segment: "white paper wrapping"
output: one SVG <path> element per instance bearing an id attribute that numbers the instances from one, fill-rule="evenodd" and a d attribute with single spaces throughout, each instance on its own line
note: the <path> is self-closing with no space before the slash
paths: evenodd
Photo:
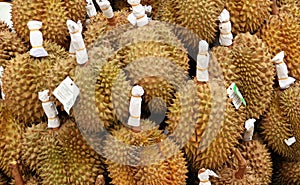
<path id="1" fill-rule="evenodd" d="M 144 94 L 144 91 L 142 87 L 137 85 L 132 88 L 132 95 L 130 101 L 129 110 L 130 116 L 128 120 L 128 125 L 131 126 L 137 127 L 140 126 L 141 107 L 142 100 L 141 96 Z"/>
<path id="2" fill-rule="evenodd" d="M 77 22 L 79 23 L 75 23 L 75 22 L 71 20 L 67 20 L 67 27 L 68 27 L 71 38 L 71 46 L 72 44 L 76 52 L 76 60 L 78 64 L 82 65 L 88 62 L 88 58 L 87 49 L 86 49 L 82 35 L 82 25 L 80 21 Z"/>
<path id="3" fill-rule="evenodd" d="M 3 91 L 3 86 L 2 79 L 4 71 L 4 69 L 1 65 L 0 67 L 0 84 L 1 96 L 4 101 L 5 99 L 5 95 Z"/>
<path id="4" fill-rule="evenodd" d="M 198 173 L 198 177 L 200 181 L 199 185 L 211 185 L 211 181 L 210 183 L 209 178 L 210 176 L 219 177 L 215 172 L 209 169 L 200 169 Z"/>
<path id="5" fill-rule="evenodd" d="M 35 21 L 29 21 L 27 24 L 28 27 L 30 31 L 30 42 L 32 47 L 30 51 L 30 55 L 34 57 L 43 57 L 48 56 L 48 55 L 47 51 L 43 48 L 43 36 L 41 31 L 38 30 L 42 27 L 42 22 L 33 20 Z"/>
<path id="6" fill-rule="evenodd" d="M 197 60 L 196 75 L 197 81 L 204 82 L 205 82 L 209 81 L 209 77 L 208 68 L 210 58 L 209 55 L 208 51 L 209 47 L 208 43 L 204 40 L 201 40 L 199 43 L 199 52 L 197 56 Z"/>
<path id="7" fill-rule="evenodd" d="M 287 66 L 284 62 L 284 51 L 282 51 L 276 55 L 276 56 L 271 60 L 275 62 L 276 67 L 277 75 L 279 82 L 280 87 L 281 89 L 285 89 L 289 87 L 290 85 L 294 83 L 296 79 L 288 76 L 288 70 Z"/>
<path id="8" fill-rule="evenodd" d="M 127 1 L 132 7 L 133 12 L 127 18 L 129 22 L 133 25 L 137 25 L 139 27 L 143 26 L 149 23 L 149 19 L 146 14 L 145 9 L 145 7 L 140 4 L 140 0 L 129 0 Z"/>
<path id="9" fill-rule="evenodd" d="M 290 137 L 292 138 L 286 139 L 284 141 L 288 146 L 290 146 L 296 142 L 296 138 L 294 137 Z"/>
<path id="10" fill-rule="evenodd" d="M 96 9 L 92 0 L 86 0 L 87 3 L 86 8 L 87 13 L 89 17 L 92 17 L 96 15 L 97 14 Z"/>
<path id="11" fill-rule="evenodd" d="M 246 130 L 244 134 L 243 139 L 245 141 L 251 141 L 253 136 L 254 130 L 254 124 L 256 121 L 256 119 L 250 119 L 246 121 L 245 124 L 245 128 Z"/>
<path id="12" fill-rule="evenodd" d="M 101 0 L 96 0 L 97 3 L 103 13 L 106 18 L 112 18 L 114 15 L 114 13 L 110 3 L 108 0 L 104 0 L 100 1 Z"/>
<path id="13" fill-rule="evenodd" d="M 232 28 L 230 20 L 230 15 L 229 13 L 225 8 L 221 13 L 219 17 L 218 18 L 220 22 L 219 26 L 220 32 L 220 34 L 219 41 L 222 46 L 230 46 L 232 44 L 233 36 L 231 32 Z"/>
<path id="14" fill-rule="evenodd" d="M 39 100 L 42 101 L 42 106 L 45 113 L 48 119 L 48 128 L 58 128 L 60 125 L 60 121 L 58 117 L 57 118 L 58 112 L 54 103 L 55 102 L 48 101 L 50 100 L 50 96 L 48 95 L 49 91 L 50 90 L 43 90 L 45 91 L 38 92 Z"/>
<path id="15" fill-rule="evenodd" d="M 72 43 L 72 41 L 71 41 L 69 49 L 69 56 L 72 57 L 76 57 L 76 51 Z"/>

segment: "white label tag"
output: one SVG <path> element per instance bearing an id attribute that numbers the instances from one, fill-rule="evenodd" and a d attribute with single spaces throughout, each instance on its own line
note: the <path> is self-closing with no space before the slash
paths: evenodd
<path id="1" fill-rule="evenodd" d="M 294 137 L 290 137 L 292 138 L 286 139 L 284 141 L 288 146 L 290 146 L 296 142 L 296 138 Z"/>
<path id="2" fill-rule="evenodd" d="M 136 18 L 133 13 L 132 13 L 128 15 L 127 19 L 131 24 L 135 26 L 137 21 Z"/>
<path id="3" fill-rule="evenodd" d="M 240 109 L 239 108 L 243 103 L 246 107 L 246 102 L 239 90 L 235 83 L 232 83 L 227 90 L 228 97 L 231 98 L 236 109 Z"/>
<path id="4" fill-rule="evenodd" d="M 65 111 L 69 114 L 70 109 L 72 108 L 78 96 L 80 91 L 78 87 L 72 80 L 69 76 L 54 90 L 53 94 L 64 106 Z"/>

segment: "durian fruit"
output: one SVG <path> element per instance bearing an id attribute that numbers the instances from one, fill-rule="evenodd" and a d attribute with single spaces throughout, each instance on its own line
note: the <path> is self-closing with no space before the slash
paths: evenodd
<path id="1" fill-rule="evenodd" d="M 56 130 L 47 129 L 47 124 L 41 123 L 30 128 L 27 128 L 27 131 L 22 142 L 22 160 L 29 166 L 31 170 L 35 170 L 41 179 L 41 183 L 50 185 L 55 184 L 67 185 L 68 184 L 95 184 L 97 175 L 103 173 L 102 159 L 86 142 L 77 128 L 75 123 L 69 119 L 68 120 L 64 120 L 60 128 Z"/>
<path id="2" fill-rule="evenodd" d="M 10 31 L 9 26 L 4 22 L 0 20 L 0 32 L 3 31 Z"/>
<path id="3" fill-rule="evenodd" d="M 242 132 L 242 127 L 245 120 L 244 108 L 242 107 L 238 110 L 236 110 L 228 98 L 226 102 L 226 97 L 220 93 L 212 95 L 219 92 L 212 92 L 211 87 L 209 86 L 203 85 L 203 87 L 198 87 L 198 98 L 200 102 L 198 106 L 199 106 L 199 117 L 197 121 L 197 125 L 193 135 L 190 140 L 187 144 L 184 149 L 191 164 L 192 168 L 196 171 L 203 167 L 213 169 L 220 165 L 226 161 L 231 152 L 230 150 L 237 144 L 240 137 L 240 133 Z"/>
<path id="4" fill-rule="evenodd" d="M 254 118 L 258 119 L 266 110 L 271 100 L 271 96 L 273 91 L 273 86 L 275 74 L 275 68 L 273 63 L 271 60 L 271 56 L 268 51 L 268 48 L 264 42 L 256 36 L 249 33 L 240 34 L 235 37 L 230 55 L 229 54 L 230 61 L 230 65 L 235 66 L 234 73 L 238 75 L 237 81 L 235 82 L 246 102 L 246 119 Z"/>
<path id="5" fill-rule="evenodd" d="M 276 0 L 276 2 L 278 6 L 282 6 L 291 4 L 295 2 L 294 0 Z"/>
<path id="6" fill-rule="evenodd" d="M 85 38 L 84 39 L 86 46 L 90 46 L 91 44 L 95 42 L 95 40 L 99 39 L 107 34 L 107 32 L 112 31 L 110 30 L 118 29 L 119 26 L 123 25 L 130 24 L 127 19 L 127 15 L 128 16 L 130 12 L 125 10 L 120 10 L 122 11 L 118 11 L 114 12 L 114 17 L 113 19 L 114 23 L 112 24 L 109 22 L 112 20 L 108 20 L 103 14 L 104 13 L 99 13 L 95 16 L 90 19 L 90 22 L 87 27 L 87 31 L 85 32 L 84 33 Z"/>
<path id="7" fill-rule="evenodd" d="M 183 154 L 170 139 L 166 138 L 158 128 L 154 126 L 154 123 L 148 120 L 141 120 L 142 132 L 136 133 L 126 127 L 113 131 L 112 135 L 109 136 L 105 142 L 106 145 L 104 149 L 105 155 L 108 156 L 107 162 L 108 166 L 109 175 L 112 179 L 112 183 L 116 185 L 149 184 L 153 185 L 156 184 L 171 184 L 181 185 L 186 184 L 185 180 L 187 171 L 186 162 L 183 156 Z"/>
<path id="8" fill-rule="evenodd" d="M 227 162 L 222 166 L 215 170 L 216 174 L 218 174 L 220 178 L 211 178 L 212 184 L 220 185 L 227 184 L 233 184 L 231 185 L 241 184 L 246 185 L 251 184 L 255 184 L 266 185 L 270 184 L 272 175 L 272 163 L 270 154 L 267 149 L 265 145 L 261 144 L 258 140 L 252 140 L 252 141 L 239 144 L 238 149 L 237 149 L 246 162 L 247 167 L 245 172 L 243 178 L 239 180 L 239 179 L 235 178 L 235 174 L 239 169 L 239 162 L 238 158 L 234 155 L 229 157 Z"/>
<path id="9" fill-rule="evenodd" d="M 35 58 L 30 56 L 29 52 L 17 56 L 7 65 L 2 79 L 3 83 L 3 90 L 6 96 L 6 100 L 9 106 L 11 106 L 14 113 L 22 123 L 27 123 L 36 121 L 40 121 L 44 114 L 41 101 L 38 98 L 38 92 L 49 89 L 51 95 L 54 90 L 69 74 L 76 65 L 75 59 L 69 57 L 68 53 L 64 51 L 64 49 L 57 44 L 45 41 L 44 43 L 44 47 L 50 56 L 42 58 Z M 54 101 L 54 96 L 52 96 L 50 101 Z M 56 102 L 57 106 L 59 104 L 57 100 Z M 61 67 L 54 67 L 59 66 Z"/>
<path id="10" fill-rule="evenodd" d="M 214 40 L 218 31 L 218 17 L 224 8 L 224 0 L 201 0 L 197 1 L 187 0 L 179 0 L 177 1 L 172 1 L 170 9 L 173 13 L 173 15 L 170 19 L 174 19 L 173 16 L 176 16 L 175 23 L 187 29 L 177 29 L 178 33 L 177 33 L 182 40 L 188 48 L 193 48 L 193 49 L 197 48 L 200 40 L 205 40 L 209 43 L 213 43 Z"/>
<path id="11" fill-rule="evenodd" d="M 277 185 L 285 184 L 288 185 L 300 185 L 300 161 L 287 161 L 281 160 L 283 161 L 277 161 L 276 165 L 275 165 L 273 181 L 272 184 Z"/>
<path id="12" fill-rule="evenodd" d="M 6 67 L 8 62 L 10 62 L 11 59 L 15 58 L 17 54 L 21 54 L 25 53 L 29 49 L 28 45 L 23 42 L 17 35 L 17 34 L 12 32 L 7 28 L 8 29 L 4 29 L 0 28 L 0 66 Z"/>
<path id="13" fill-rule="evenodd" d="M 29 38 L 30 32 L 27 26 L 28 21 L 32 20 L 36 20 L 44 22 L 40 30 L 43 34 L 43 39 L 65 46 L 67 45 L 69 35 L 68 30 L 66 23 L 67 19 L 71 19 L 76 22 L 80 20 L 82 23 L 85 19 L 86 10 L 85 6 L 86 2 L 82 0 L 69 0 L 65 1 L 57 0 L 40 0 L 36 1 L 24 0 L 14 0 L 12 3 L 12 19 L 14 26 L 14 28 L 19 36 L 27 42 L 29 42 Z"/>
<path id="14" fill-rule="evenodd" d="M 300 35 L 300 26 L 298 21 L 297 23 L 297 19 L 295 16 L 285 13 L 281 13 L 278 15 L 272 15 L 267 23 L 263 25 L 257 34 L 267 45 L 269 51 L 272 56 L 274 56 L 283 50 L 285 52 L 285 56 L 284 61 L 287 65 L 289 70 L 289 75 L 297 79 L 300 79 L 300 69 L 299 62 L 300 55 L 299 51 L 300 49 L 299 39 Z"/>
<path id="15" fill-rule="evenodd" d="M 284 5 L 279 8 L 279 11 L 282 13 L 288 14 L 293 16 L 293 20 L 294 18 L 295 20 L 299 25 L 300 23 L 300 3 L 296 2 L 298 1 L 294 1 L 290 3 Z"/>
<path id="16" fill-rule="evenodd" d="M 294 134 L 295 137 L 300 139 L 300 107 L 298 99 L 299 96 L 300 98 L 300 85 L 297 81 L 297 83 L 281 93 L 280 98 L 280 102 L 281 108 L 286 115 L 288 116 L 290 124 L 291 124 Z"/>
<path id="17" fill-rule="evenodd" d="M 130 79 L 132 84 L 137 84 L 143 87 L 145 91 L 143 98 L 145 105 L 150 109 L 152 113 L 157 113 L 164 112 L 166 106 L 170 105 L 173 95 L 178 87 L 186 81 L 188 73 L 188 58 L 185 50 L 175 47 L 157 42 L 152 42 L 141 42 L 126 46 L 117 53 L 116 60 L 123 63 L 125 73 L 127 74 L 128 79 Z M 156 99 L 154 98 L 161 98 L 163 102 Z M 147 111 L 147 107 L 143 110 Z"/>
<path id="18" fill-rule="evenodd" d="M 9 177 L 12 177 L 10 166 L 10 163 L 14 161 L 21 163 L 20 158 L 20 150 L 21 152 L 19 145 L 21 141 L 24 131 L 23 127 L 20 126 L 17 119 L 12 115 L 11 111 L 3 101 L 0 101 L 0 128 L 1 132 L 0 139 L 0 168 L 3 172 L 3 173 Z M 20 164 L 22 165 L 19 165 L 21 173 L 22 172 L 24 172 L 24 165 Z"/>
<path id="19" fill-rule="evenodd" d="M 296 137 L 297 132 L 294 128 L 298 129 L 292 125 L 286 112 L 281 104 L 281 100 L 282 92 L 278 91 L 274 93 L 273 98 L 268 111 L 260 127 L 262 131 L 261 134 L 263 139 L 267 144 L 270 147 L 277 153 L 282 156 L 286 158 L 292 159 L 296 159 L 300 157 L 300 146 L 299 141 L 290 146 L 287 145 L 284 140 L 292 137 Z M 282 93 L 287 94 L 285 92 Z M 286 100 L 286 98 L 283 99 Z"/>
<path id="20" fill-rule="evenodd" d="M 272 1 L 270 0 L 264 1 L 266 0 L 254 0 L 250 2 L 251 1 L 243 0 L 229 0 L 226 4 L 226 8 L 230 13 L 230 20 L 232 24 L 232 32 L 236 34 L 241 33 L 251 32 L 252 33 L 256 31 L 269 17 L 270 16 L 271 8 Z"/>

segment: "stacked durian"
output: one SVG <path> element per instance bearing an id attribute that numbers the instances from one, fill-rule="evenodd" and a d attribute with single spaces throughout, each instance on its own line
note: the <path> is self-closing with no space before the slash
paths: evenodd
<path id="1" fill-rule="evenodd" d="M 52 1 L 48 0 L 32 1 L 23 1 L 17 0 L 12 2 L 12 20 L 14 24 L 14 28 L 19 36 L 27 42 L 29 42 L 29 30 L 27 26 L 28 21 L 35 20 L 42 21 L 43 25 L 41 29 L 44 39 L 49 41 L 54 42 L 63 46 L 69 46 L 68 35 L 69 37 L 68 30 L 66 24 L 66 20 L 70 19 L 76 22 L 85 20 L 86 12 L 85 6 L 87 2 L 80 0 L 70 0 L 64 1 L 58 0 Z"/>
<path id="2" fill-rule="evenodd" d="M 0 21 L 0 66 L 6 67 L 8 62 L 18 54 L 22 54 L 25 53 L 28 49 L 28 45 L 27 45 L 18 37 L 16 33 L 14 33 L 8 28 L 6 24 Z"/>
<path id="3" fill-rule="evenodd" d="M 22 175 L 27 184 L 95 184 L 96 178 L 106 167 L 112 184 L 186 184 L 186 175 L 189 169 L 187 184 L 198 184 L 197 171 L 202 168 L 214 169 L 220 177 L 211 179 L 214 184 L 269 184 L 272 171 L 269 153 L 263 144 L 256 140 L 248 142 L 239 142 L 244 130 L 244 122 L 248 119 L 266 117 L 260 126 L 262 138 L 271 149 L 286 158 L 283 162 L 277 163 L 273 183 L 284 184 L 299 184 L 299 122 L 298 100 L 299 94 L 299 84 L 292 85 L 288 90 L 278 90 L 275 81 L 275 67 L 271 60 L 272 56 L 283 50 L 287 55 L 285 60 L 291 75 L 299 80 L 298 62 L 299 56 L 299 5 L 290 1 L 276 1 L 280 4 L 279 15 L 270 16 L 272 1 L 253 0 L 249 1 L 222 0 L 196 1 L 187 0 L 179 1 L 140 1 L 144 5 L 153 5 L 152 18 L 180 25 L 176 26 L 151 20 L 147 26 L 135 27 L 127 22 L 127 16 L 131 13 L 131 9 L 121 9 L 127 1 L 111 1 L 114 8 L 123 3 L 112 19 L 107 19 L 100 13 L 91 18 L 83 35 L 89 54 L 89 63 L 83 67 L 76 67 L 76 63 L 61 46 L 69 46 L 69 35 L 66 25 L 66 20 L 71 19 L 76 22 L 80 19 L 84 24 L 86 14 L 85 1 L 18 1 L 13 1 L 12 17 L 16 34 L 9 31 L 5 25 L 0 24 L 0 65 L 4 65 L 3 90 L 6 95 L 5 109 L 1 103 L 0 131 L 5 134 L 0 136 L 0 168 L 6 176 L 12 177 L 7 164 L 13 159 L 19 163 Z M 211 80 L 206 84 L 189 79 L 188 70 L 193 71 L 193 54 L 189 51 L 198 49 L 199 40 L 205 40 L 213 46 L 218 44 L 218 17 L 225 6 L 229 10 L 233 27 L 232 32 L 236 35 L 232 47 L 217 46 L 212 48 L 209 70 Z M 45 115 L 37 93 L 46 89 L 50 89 L 51 101 L 55 102 L 61 115 L 64 107 L 51 95 L 53 91 L 66 76 L 71 76 L 80 89 L 80 94 L 71 114 L 66 117 L 60 115 L 62 126 L 57 129 L 47 129 Z M 49 53 L 48 57 L 38 59 L 30 56 L 28 50 L 29 32 L 26 25 L 29 20 L 38 20 L 43 22 L 42 32 L 45 40 L 44 47 Z M 127 125 L 132 85 L 140 85 L 146 90 L 142 98 L 141 132 L 133 132 Z M 247 104 L 236 110 L 231 99 L 227 98 L 226 89 L 235 81 Z M 239 166 L 239 160 L 231 154 L 239 152 L 248 165 L 243 179 L 234 178 Z M 156 122 L 145 119 L 152 119 L 151 114 L 161 114 L 167 116 Z M 288 147 L 283 141 L 294 136 L 297 141 Z M 103 159 L 99 154 L 105 156 L 107 166 L 103 164 Z M 0 175 L 0 183 L 6 179 Z M 31 171 L 28 175 L 24 168 Z M 29 127 L 24 131 L 24 124 Z"/>

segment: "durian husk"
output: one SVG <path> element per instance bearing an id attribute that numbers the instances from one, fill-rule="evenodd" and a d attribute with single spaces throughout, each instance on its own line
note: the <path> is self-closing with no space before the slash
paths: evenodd
<path id="1" fill-rule="evenodd" d="M 1 20 L 0 21 L 0 32 L 5 31 L 10 31 L 9 27 L 6 23 Z"/>
<path id="2" fill-rule="evenodd" d="M 219 91 L 223 88 L 213 89 L 210 85 L 205 84 L 197 86 L 199 104 L 194 106 L 199 109 L 198 119 L 196 123 L 197 125 L 193 135 L 187 144 L 184 149 L 190 162 L 192 168 L 197 172 L 201 167 L 213 169 L 217 167 L 226 161 L 231 152 L 231 150 L 238 142 L 245 119 L 245 114 L 244 107 L 240 107 L 237 111 L 232 104 L 230 99 L 226 99 L 226 95 Z"/>
<path id="3" fill-rule="evenodd" d="M 112 21 L 112 19 L 108 20 L 101 12 L 99 13 L 95 16 L 90 19 L 90 22 L 87 27 L 87 31 L 83 33 L 85 37 L 84 39 L 85 43 L 88 47 L 97 40 L 104 36 L 108 32 L 115 29 L 119 29 L 117 28 L 122 25 L 128 25 L 129 27 L 129 21 L 128 23 L 127 17 L 130 13 L 131 12 L 124 10 L 120 10 L 122 11 L 118 11 L 114 12 L 114 16 Z"/>
<path id="4" fill-rule="evenodd" d="M 20 143 L 24 133 L 25 132 L 24 127 L 20 126 L 17 119 L 12 115 L 11 111 L 3 101 L 0 101 L 0 128 L 1 132 L 0 139 L 0 168 L 6 176 L 11 177 L 12 177 L 12 175 L 10 167 L 10 163 L 15 161 L 19 163 L 19 166 L 21 173 L 25 171 L 24 165 L 21 162 L 20 157 L 21 150 L 19 146 Z"/>
<path id="5" fill-rule="evenodd" d="M 295 1 L 293 0 L 276 0 L 277 5 L 281 7 L 281 6 L 288 5 L 295 3 Z"/>
<path id="6" fill-rule="evenodd" d="M 270 51 L 265 42 L 264 42 L 256 36 L 252 35 L 248 32 L 249 33 L 241 34 L 237 35 L 234 40 L 230 55 L 229 54 L 230 61 L 229 65 L 233 65 L 235 68 L 233 72 L 238 75 L 238 79 L 235 82 L 246 102 L 246 119 L 254 118 L 258 119 L 267 109 L 271 101 L 271 97 L 273 90 L 275 71 L 274 63 L 271 60 L 271 56 L 268 51 Z"/>
<path id="7" fill-rule="evenodd" d="M 259 38 L 260 38 L 267 44 L 269 52 L 273 57 L 279 53 L 279 52 L 284 51 L 285 53 L 284 62 L 288 65 L 289 75 L 297 79 L 300 79 L 300 67 L 299 63 L 300 53 L 299 54 L 300 46 L 299 42 L 300 32 L 300 26 L 297 17 L 292 14 L 285 13 L 281 13 L 278 15 L 272 15 L 265 25 L 264 24 L 257 34 Z"/>
<path id="8" fill-rule="evenodd" d="M 143 109 L 146 111 L 150 109 L 152 113 L 159 113 L 164 111 L 170 104 L 174 93 L 186 80 L 188 75 L 188 59 L 186 51 L 179 48 L 157 42 L 152 42 L 141 42 L 126 46 L 120 50 L 116 56 L 116 60 L 123 63 L 125 73 L 127 74 L 127 78 L 130 79 L 132 84 L 137 84 L 143 87 L 145 91 L 143 97 L 143 101 L 147 108 Z M 156 97 L 161 99 L 163 102 L 154 100 Z"/>
<path id="9" fill-rule="evenodd" d="M 17 54 L 22 54 L 28 51 L 29 48 L 27 44 L 26 44 L 18 37 L 16 33 L 11 32 L 7 29 L 3 29 L 2 31 L 0 27 L 0 67 L 1 66 L 6 67 L 8 62 L 10 62 L 11 59 L 15 58 Z"/>
<path id="10" fill-rule="evenodd" d="M 288 185 L 300 185 L 300 161 L 287 161 L 281 160 L 283 161 L 277 161 L 277 163 L 275 165 L 273 180 L 272 184 L 277 185 L 285 184 Z"/>
<path id="11" fill-rule="evenodd" d="M 12 3 L 12 19 L 14 26 L 14 28 L 19 36 L 27 42 L 29 42 L 30 31 L 27 26 L 28 21 L 32 20 L 36 20 L 44 22 L 40 30 L 43 34 L 43 39 L 51 41 L 64 46 L 68 46 L 68 35 L 69 37 L 68 29 L 66 23 L 67 19 L 71 19 L 76 22 L 79 20 L 84 21 L 85 17 L 85 8 L 86 2 L 82 0 L 71 1 L 71 0 L 66 1 L 54 0 L 53 1 L 47 0 L 40 0 L 34 1 L 24 0 L 14 0 Z"/>
<path id="12" fill-rule="evenodd" d="M 8 105 L 12 107 L 13 113 L 20 119 L 21 123 L 39 122 L 45 114 L 41 102 L 38 98 L 38 92 L 49 89 L 49 95 L 51 95 L 55 88 L 68 76 L 69 76 L 76 65 L 75 59 L 69 57 L 68 53 L 64 51 L 64 49 L 57 44 L 45 41 L 44 44 L 44 48 L 48 51 L 49 56 L 41 58 L 35 58 L 30 56 L 29 52 L 16 56 L 6 67 L 4 75 L 2 79 L 3 83 L 3 90 L 6 96 L 5 97 Z M 59 108 L 59 103 L 52 95 L 50 101 L 54 101 Z"/>
<path id="13" fill-rule="evenodd" d="M 103 173 L 104 166 L 103 168 L 102 158 L 88 145 L 73 121 L 68 119 L 64 121 L 58 130 L 47 129 L 47 124 L 41 123 L 30 128 L 28 128 L 24 138 L 22 141 L 22 159 L 29 166 L 31 170 L 35 170 L 42 180 L 41 179 L 42 184 L 60 184 L 64 185 L 71 184 L 89 184 L 94 185 L 96 180 L 97 175 Z"/>
<path id="14" fill-rule="evenodd" d="M 266 185 L 270 184 L 272 175 L 272 163 L 270 154 L 267 149 L 265 145 L 261 144 L 258 140 L 251 140 L 253 141 L 241 143 L 237 148 L 240 152 L 242 156 L 246 161 L 247 166 L 246 171 L 242 179 L 236 179 L 235 174 L 239 168 L 239 163 L 236 156 L 230 156 L 225 164 L 214 171 L 218 174 L 220 178 L 214 178 L 216 177 L 211 178 L 212 184 L 229 184 L 234 185 L 241 184 L 245 185 L 252 184 L 257 184 Z"/>
<path id="15" fill-rule="evenodd" d="M 201 40 L 205 40 L 209 43 L 213 43 L 214 40 L 218 31 L 218 17 L 224 8 L 224 1 L 220 0 L 201 0 L 197 1 L 187 0 L 180 0 L 176 1 L 172 1 L 170 9 L 174 13 L 170 20 L 174 20 L 173 16 L 176 16 L 175 23 L 187 29 L 186 30 L 182 29 L 176 30 L 178 31 L 178 35 L 181 39 L 183 43 L 185 43 L 188 48 L 192 48 L 194 49 L 198 48 L 199 42 Z M 166 16 L 165 20 L 168 18 Z M 169 14 L 164 15 L 168 16 Z"/>
<path id="16" fill-rule="evenodd" d="M 271 148 L 277 153 L 282 156 L 286 158 L 294 160 L 300 157 L 300 146 L 299 141 L 290 146 L 286 145 L 287 144 L 283 141 L 292 137 L 296 137 L 297 130 L 295 130 L 293 126 L 289 120 L 289 117 L 285 114 L 287 113 L 282 106 L 281 101 L 282 93 L 286 94 L 285 92 L 281 92 L 278 90 L 274 93 L 273 98 L 268 111 L 260 127 L 262 130 L 261 134 L 263 139 L 267 144 Z M 284 98 L 284 100 L 289 101 Z M 296 107 L 293 109 L 297 109 Z"/>
<path id="17" fill-rule="evenodd" d="M 271 10 L 272 1 L 270 0 L 254 0 L 250 1 L 246 0 L 229 0 L 226 4 L 226 9 L 229 11 L 230 15 L 230 20 L 232 24 L 232 33 L 236 34 L 241 33 L 251 32 L 252 33 L 254 32 L 269 18 Z"/>
<path id="18" fill-rule="evenodd" d="M 116 185 L 147 184 L 178 184 L 182 185 L 186 184 L 185 180 L 187 171 L 186 162 L 181 151 L 179 149 L 170 139 L 166 138 L 158 128 L 154 126 L 154 123 L 147 120 L 141 120 L 142 132 L 137 133 L 125 127 L 118 130 L 113 131 L 113 134 L 109 136 L 105 142 L 106 146 L 104 150 L 106 155 L 110 156 L 107 160 L 109 175 L 112 179 L 112 183 Z"/>
<path id="19" fill-rule="evenodd" d="M 294 133 L 294 135 L 296 138 L 296 140 L 300 139 L 300 106 L 299 102 L 300 92 L 300 85 L 298 82 L 292 86 L 284 91 L 280 94 L 280 104 L 283 112 L 288 116 L 289 120 L 290 123 Z"/>

